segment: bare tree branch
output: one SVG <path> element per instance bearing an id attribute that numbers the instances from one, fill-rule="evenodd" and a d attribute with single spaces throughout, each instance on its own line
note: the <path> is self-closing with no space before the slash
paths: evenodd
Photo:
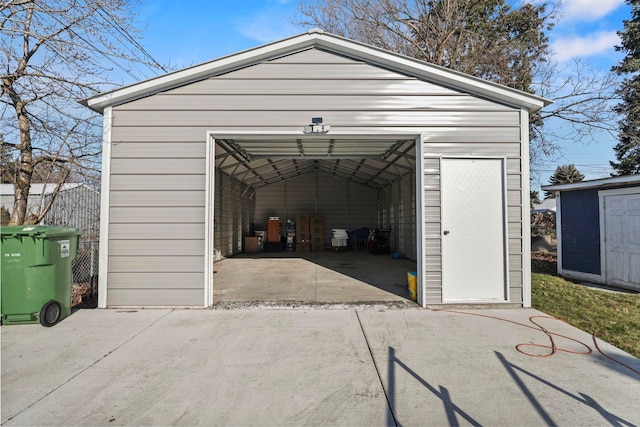
<path id="1" fill-rule="evenodd" d="M 521 2 L 513 0 L 299 0 L 298 10 L 304 18 L 297 24 L 319 27 L 331 32 L 521 90 L 551 99 L 554 103 L 531 117 L 530 140 L 530 158 L 533 172 L 547 158 L 551 158 L 558 154 L 563 144 L 596 142 L 601 131 L 612 135 L 616 128 L 616 117 L 612 107 L 616 103 L 614 92 L 618 82 L 614 74 L 594 71 L 581 61 L 575 61 L 565 68 L 554 63 L 548 36 L 555 22 L 559 1 Z"/>
<path id="2" fill-rule="evenodd" d="M 110 88 L 108 76 L 115 66 L 138 80 L 131 70 L 131 64 L 141 64 L 155 74 L 162 67 L 136 40 L 135 18 L 133 4 L 137 0 L 49 0 L 45 2 L 34 0 L 3 1 L 0 6 L 0 61 L 1 105 L 0 126 L 2 130 L 3 164 L 10 165 L 15 192 L 10 224 L 23 224 L 27 219 L 27 203 L 31 182 L 52 182 L 56 184 L 54 196 L 47 200 L 52 203 L 63 182 L 80 178 L 86 180 L 99 169 L 101 142 L 101 124 L 98 115 L 80 107 L 76 101 Z M 48 209 L 45 205 L 44 210 L 28 220 L 41 220 Z M 10 175 L 3 173 L 3 181 Z"/>

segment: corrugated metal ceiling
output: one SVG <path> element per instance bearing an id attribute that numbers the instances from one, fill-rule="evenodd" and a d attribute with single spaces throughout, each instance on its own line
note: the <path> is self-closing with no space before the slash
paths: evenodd
<path id="1" fill-rule="evenodd" d="M 258 188 L 293 178 L 308 173 L 317 172 L 376 188 L 381 188 L 415 169 L 415 139 L 350 139 L 330 138 L 324 135 L 304 138 L 275 140 L 253 139 L 224 139 L 216 140 L 216 168 L 250 186 Z"/>

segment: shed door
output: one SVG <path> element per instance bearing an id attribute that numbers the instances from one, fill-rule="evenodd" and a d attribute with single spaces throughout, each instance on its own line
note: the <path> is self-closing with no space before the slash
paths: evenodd
<path id="1" fill-rule="evenodd" d="M 442 214 L 442 265 L 443 302 L 474 301 L 503 301 L 507 300 L 506 270 L 504 169 L 503 159 L 442 159 L 441 168 Z"/>
<path id="2" fill-rule="evenodd" d="M 607 283 L 630 288 L 640 290 L 640 194 L 629 194 L 625 195 L 605 196 L 605 252 Z"/>

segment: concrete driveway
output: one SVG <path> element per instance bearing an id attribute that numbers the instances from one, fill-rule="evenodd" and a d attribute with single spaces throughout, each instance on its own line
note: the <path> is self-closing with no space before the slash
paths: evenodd
<path id="1" fill-rule="evenodd" d="M 50 329 L 35 325 L 1 326 L 2 374 L 2 425 L 461 425 L 603 425 L 630 426 L 640 424 L 640 375 L 595 353 L 585 355 L 559 351 L 554 357 L 540 358 L 528 356 L 515 349 L 521 343 L 549 344 L 548 337 L 529 322 L 529 317 L 543 314 L 531 309 L 480 310 L 467 313 L 499 317 L 528 326 L 473 315 L 417 309 L 397 309 L 375 306 L 333 306 L 315 309 L 253 308 L 236 310 L 80 310 Z M 590 336 L 584 332 L 552 319 L 534 319 L 546 328 L 594 347 Z M 602 350 L 639 371 L 639 360 L 603 342 Z M 586 348 L 576 342 L 556 336 L 558 349 L 582 352 Z M 521 351 L 547 353 L 545 348 L 526 346 Z"/>

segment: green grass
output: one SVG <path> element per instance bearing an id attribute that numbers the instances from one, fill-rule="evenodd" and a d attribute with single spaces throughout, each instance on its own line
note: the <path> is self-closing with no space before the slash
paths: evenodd
<path id="1" fill-rule="evenodd" d="M 532 273 L 532 303 L 533 307 L 552 316 L 556 317 L 613 345 L 635 356 L 640 358 L 640 294 L 614 293 L 580 286 L 559 277 L 544 274 Z"/>

